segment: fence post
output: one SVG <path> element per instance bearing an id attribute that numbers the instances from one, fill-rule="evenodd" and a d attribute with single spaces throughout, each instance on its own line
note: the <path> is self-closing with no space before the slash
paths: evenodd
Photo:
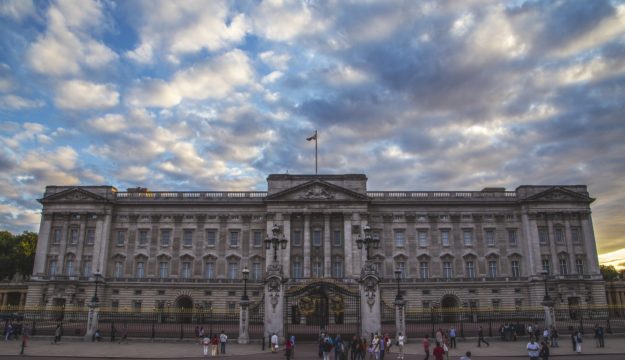
<path id="1" fill-rule="evenodd" d="M 183 338 L 183 323 L 184 325 L 183 319 L 184 318 L 180 317 L 180 340 L 184 339 Z"/>
<path id="2" fill-rule="evenodd" d="M 489 337 L 491 337 L 491 339 L 493 335 L 492 334 L 492 310 L 490 310 L 488 311 L 489 317 Z"/>
<path id="3" fill-rule="evenodd" d="M 460 335 L 463 339 L 465 338 L 464 331 L 464 311 L 465 310 L 461 309 L 460 314 Z"/>
<path id="4" fill-rule="evenodd" d="M 151 338 L 153 341 L 155 337 L 155 321 L 156 313 L 153 312 L 152 315 Z"/>

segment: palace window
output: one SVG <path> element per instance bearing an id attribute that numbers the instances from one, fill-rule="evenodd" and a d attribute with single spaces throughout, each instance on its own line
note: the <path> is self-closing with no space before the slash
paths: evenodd
<path id="1" fill-rule="evenodd" d="M 49 260 L 48 269 L 48 274 L 51 276 L 55 276 L 57 273 L 57 259 L 51 259 Z"/>
<path id="2" fill-rule="evenodd" d="M 541 244 L 548 244 L 549 240 L 548 229 L 547 227 L 540 227 L 538 228 L 539 242 Z"/>
<path id="3" fill-rule="evenodd" d="M 134 300 L 133 303 L 133 311 L 137 313 L 141 312 L 142 306 L 142 302 L 139 300 Z"/>
<path id="4" fill-rule="evenodd" d="M 145 277 L 145 262 L 141 260 L 136 262 L 135 273 L 135 277 L 140 279 Z"/>
<path id="5" fill-rule="evenodd" d="M 95 228 L 88 228 L 86 229 L 85 244 L 88 245 L 93 245 L 95 241 Z"/>
<path id="6" fill-rule="evenodd" d="M 237 231 L 230 231 L 229 242 L 229 246 L 232 247 L 238 247 L 239 245 L 239 232 Z"/>
<path id="7" fill-rule="evenodd" d="M 262 267 L 260 262 L 253 262 L 251 268 L 251 280 L 253 280 L 257 281 L 262 279 Z"/>
<path id="8" fill-rule="evenodd" d="M 577 227 L 571 227 L 571 239 L 573 243 L 579 243 L 581 242 L 580 229 Z"/>
<path id="9" fill-rule="evenodd" d="M 333 262 L 332 265 L 332 276 L 336 279 L 340 279 L 344 277 L 343 272 L 343 262 L 341 258 L 340 257 L 336 257 Z"/>
<path id="10" fill-rule="evenodd" d="M 299 230 L 294 230 L 292 234 L 292 245 L 295 246 L 301 246 L 302 240 L 302 232 Z"/>
<path id="11" fill-rule="evenodd" d="M 550 260 L 548 256 L 543 256 L 541 260 L 542 266 L 542 270 L 545 272 L 549 275 L 551 274 L 551 271 Z"/>
<path id="12" fill-rule="evenodd" d="M 428 232 L 425 230 L 419 230 L 418 233 L 418 242 L 420 247 L 427 247 L 428 245 Z"/>
<path id="13" fill-rule="evenodd" d="M 322 235 L 320 230 L 314 230 L 313 233 L 313 243 L 312 245 L 317 247 L 321 246 L 322 240 Z"/>
<path id="14" fill-rule="evenodd" d="M 395 246 L 398 247 L 404 247 L 405 245 L 405 231 L 403 230 L 395 230 L 394 232 L 394 236 Z"/>
<path id="15" fill-rule="evenodd" d="M 183 246 L 190 247 L 193 245 L 193 230 L 191 229 L 185 229 L 183 232 Z"/>
<path id="16" fill-rule="evenodd" d="M 511 263 L 511 274 L 513 278 L 519 278 L 520 276 L 521 271 L 520 270 L 520 262 L 517 260 L 512 260 Z"/>
<path id="17" fill-rule="evenodd" d="M 92 274 L 92 263 L 91 258 L 85 258 L 83 261 L 83 270 L 82 272 L 83 276 L 88 277 L 90 277 Z"/>
<path id="18" fill-rule="evenodd" d="M 142 230 L 139 230 L 139 244 L 140 246 L 144 246 L 148 244 L 148 230 L 144 229 L 140 229 Z"/>
<path id="19" fill-rule="evenodd" d="M 485 232 L 485 237 L 486 245 L 489 246 L 495 246 L 495 231 L 492 229 L 486 229 Z"/>
<path id="20" fill-rule="evenodd" d="M 169 277 L 169 262 L 167 261 L 160 261 L 159 264 L 159 277 L 161 278 L 165 278 Z"/>
<path id="21" fill-rule="evenodd" d="M 191 262 L 189 261 L 184 261 L 183 263 L 182 261 L 181 276 L 183 279 L 187 279 L 191 278 Z"/>
<path id="22" fill-rule="evenodd" d="M 300 258 L 295 258 L 292 263 L 292 275 L 294 279 L 299 279 L 303 278 L 303 274 L 302 265 Z"/>
<path id="23" fill-rule="evenodd" d="M 400 271 L 400 277 L 401 279 L 405 279 L 407 274 L 406 273 L 406 263 L 402 261 L 398 261 L 396 264 L 396 268 L 395 269 Z"/>
<path id="24" fill-rule="evenodd" d="M 577 274 L 582 275 L 584 274 L 584 262 L 583 258 L 579 258 L 579 257 L 574 261 L 576 261 L 575 264 Z"/>
<path id="25" fill-rule="evenodd" d="M 443 264 L 443 276 L 445 279 L 449 279 L 453 278 L 453 271 L 452 262 L 450 261 L 444 261 Z"/>
<path id="26" fill-rule="evenodd" d="M 497 261 L 495 260 L 490 260 L 488 261 L 489 277 L 494 278 L 496 278 L 498 275 L 498 270 Z"/>
<path id="27" fill-rule="evenodd" d="M 74 274 L 74 258 L 75 257 L 71 256 L 67 258 L 66 263 L 66 269 L 65 274 L 68 276 L 73 276 Z"/>
<path id="28" fill-rule="evenodd" d="M 563 275 L 568 275 L 568 263 L 566 257 L 563 256 L 559 258 L 559 262 L 560 274 Z"/>
<path id="29" fill-rule="evenodd" d="M 466 277 L 472 279 L 476 277 L 475 264 L 476 263 L 472 260 L 467 260 L 465 264 L 466 270 Z"/>
<path id="30" fill-rule="evenodd" d="M 558 227 L 554 229 L 555 234 L 555 238 L 556 242 L 557 243 L 561 244 L 565 242 L 564 228 Z"/>
<path id="31" fill-rule="evenodd" d="M 423 261 L 419 263 L 419 274 L 421 279 L 429 279 L 429 262 L 425 261 Z"/>
<path id="32" fill-rule="evenodd" d="M 237 261 L 232 261 L 228 262 L 228 278 L 232 280 L 240 278 L 239 277 L 239 265 Z"/>
<path id="33" fill-rule="evenodd" d="M 123 278 L 123 262 L 120 260 L 114 262 L 114 274 L 115 278 L 120 279 L 118 278 Z"/>
<path id="34" fill-rule="evenodd" d="M 72 245 L 74 245 L 78 243 L 79 228 L 71 228 L 70 230 L 69 243 Z"/>
<path id="35" fill-rule="evenodd" d="M 216 230 L 212 229 L 207 229 L 206 232 L 206 245 L 210 247 L 214 247 L 216 244 L 217 233 Z"/>
<path id="36" fill-rule="evenodd" d="M 517 246 L 517 230 L 515 229 L 508 229 L 508 241 L 509 245 L 513 247 Z"/>
<path id="37" fill-rule="evenodd" d="M 122 246 L 125 244 L 126 232 L 125 230 L 117 230 L 116 243 L 117 246 Z"/>
<path id="38" fill-rule="evenodd" d="M 262 232 L 260 231 L 255 231 L 253 232 L 253 236 L 252 243 L 253 247 L 261 247 L 262 245 Z"/>
<path id="39" fill-rule="evenodd" d="M 168 246 L 170 245 L 171 235 L 171 229 L 162 229 L 161 232 L 161 246 Z"/>
<path id="40" fill-rule="evenodd" d="M 320 260 L 319 259 L 315 259 L 313 262 L 312 267 L 312 276 L 318 278 L 323 276 L 323 266 Z"/>
<path id="41" fill-rule="evenodd" d="M 56 227 L 58 228 L 54 228 L 53 233 L 53 237 L 52 241 L 54 244 L 58 244 L 61 242 L 62 230 L 63 229 Z"/>
<path id="42" fill-rule="evenodd" d="M 442 230 L 441 231 L 441 245 L 444 246 L 450 246 L 450 231 L 446 229 Z"/>
<path id="43" fill-rule="evenodd" d="M 207 261 L 205 264 L 205 278 L 208 279 L 214 279 L 215 277 L 215 263 L 212 261 Z"/>
<path id="44" fill-rule="evenodd" d="M 342 246 L 342 240 L 341 231 L 339 230 L 334 230 L 333 233 L 333 245 L 336 246 Z"/>
<path id="45" fill-rule="evenodd" d="M 463 237 L 464 245 L 467 246 L 472 246 L 473 242 L 473 234 L 472 230 L 465 229 L 464 231 L 463 229 Z"/>

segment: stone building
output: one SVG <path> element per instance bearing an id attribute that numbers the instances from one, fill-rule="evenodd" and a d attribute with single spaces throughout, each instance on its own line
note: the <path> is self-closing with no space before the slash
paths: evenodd
<path id="1" fill-rule="evenodd" d="M 315 278 L 328 279 L 355 290 L 366 256 L 355 242 L 368 224 L 372 235 L 381 245 L 370 254 L 381 276 L 381 298 L 390 305 L 395 295 L 394 271 L 400 269 L 402 290 L 409 310 L 435 307 L 504 308 L 540 306 L 546 286 L 558 306 L 603 305 L 607 302 L 605 288 L 600 274 L 590 207 L 594 199 L 589 196 L 586 186 L 520 186 L 513 191 L 497 188 L 486 188 L 480 191 L 368 191 L 366 175 L 360 174 L 332 175 L 303 175 L 273 174 L 268 177 L 268 191 L 154 191 L 137 187 L 122 193 L 112 186 L 48 186 L 40 201 L 43 207 L 34 271 L 28 288 L 27 305 L 85 307 L 95 291 L 94 273 L 102 273 L 99 296 L 103 307 L 141 311 L 166 307 L 196 308 L 201 307 L 236 312 L 243 290 L 242 269 L 249 268 L 248 290 L 252 303 L 263 298 L 263 277 L 274 252 L 265 248 L 264 241 L 274 224 L 278 225 L 288 241 L 286 249 L 277 251 L 288 281 L 285 286 L 294 286 Z"/>

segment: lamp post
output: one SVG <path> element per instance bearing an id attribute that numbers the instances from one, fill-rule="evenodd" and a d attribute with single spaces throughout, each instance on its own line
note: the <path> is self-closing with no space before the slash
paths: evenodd
<path id="1" fill-rule="evenodd" d="M 371 229 L 368 224 L 363 227 L 364 236 L 364 240 L 361 236 L 361 234 L 358 234 L 358 239 L 356 240 L 357 248 L 359 249 L 366 248 L 366 260 L 368 261 L 371 259 L 370 248 L 378 249 L 380 241 L 379 238 L 373 238 L 371 233 Z"/>
<path id="2" fill-rule="evenodd" d="M 99 302 L 98 293 L 98 286 L 101 275 L 102 276 L 99 269 L 98 268 L 94 274 L 95 284 L 95 292 L 93 297 L 92 298 L 92 303 L 96 304 L 97 303 Z"/>
<path id="3" fill-rule="evenodd" d="M 249 302 L 249 298 L 247 294 L 247 283 L 249 276 L 250 271 L 249 270 L 247 266 L 246 265 L 242 271 L 242 272 L 244 284 L 244 291 L 242 296 L 241 299 L 242 302 L 245 301 Z"/>
<path id="4" fill-rule="evenodd" d="M 543 276 L 544 284 L 544 288 L 545 294 L 542 303 L 545 313 L 545 327 L 548 328 L 555 325 L 555 318 L 553 313 L 553 309 L 555 302 L 551 298 L 549 294 L 547 284 L 549 272 L 544 269 L 541 273 Z"/>
<path id="5" fill-rule="evenodd" d="M 403 298 L 401 294 L 400 287 L 400 281 L 401 279 L 402 271 L 403 270 L 397 269 L 393 272 L 395 273 L 395 277 L 397 284 L 397 293 L 395 299 L 396 303 L 397 302 L 403 301 Z"/>
<path id="6" fill-rule="evenodd" d="M 276 224 L 274 224 L 272 228 L 272 233 L 271 238 L 268 234 L 264 242 L 267 250 L 271 249 L 273 247 L 274 252 L 273 253 L 273 262 L 277 264 L 277 251 L 279 247 L 284 250 L 286 247 L 288 241 L 283 233 L 281 238 L 280 235 L 281 232 L 280 227 Z"/>
<path id="7" fill-rule="evenodd" d="M 549 296 L 547 283 L 548 279 L 548 275 L 549 275 L 548 271 L 544 270 L 540 273 L 543 275 L 544 281 L 544 288 L 545 294 L 543 300 L 543 302 L 551 302 L 551 297 Z"/>
<path id="8" fill-rule="evenodd" d="M 406 302 L 405 302 L 401 293 L 400 286 L 400 279 L 401 281 L 403 271 L 398 268 L 394 272 L 397 283 L 397 293 L 395 299 L 396 320 L 395 318 L 396 326 L 396 338 L 399 338 L 400 334 L 405 334 L 405 316 L 404 311 Z"/>

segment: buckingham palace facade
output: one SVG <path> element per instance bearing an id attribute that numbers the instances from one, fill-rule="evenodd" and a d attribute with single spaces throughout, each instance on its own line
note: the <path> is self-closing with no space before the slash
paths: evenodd
<path id="1" fill-rule="evenodd" d="M 369 191 L 365 174 L 325 175 L 271 174 L 268 178 L 268 191 L 155 191 L 143 188 L 131 188 L 124 192 L 112 186 L 48 186 L 40 202 L 43 208 L 33 274 L 29 283 L 26 306 L 83 308 L 88 304 L 95 290 L 94 274 L 102 274 L 99 293 L 101 306 L 136 311 L 173 306 L 181 308 L 206 307 L 236 312 L 243 289 L 242 269 L 250 269 L 246 288 L 252 302 L 263 297 L 265 271 L 275 252 L 265 248 L 265 239 L 276 224 L 289 242 L 276 252 L 284 269 L 286 286 L 297 286 L 313 279 L 323 279 L 355 288 L 365 261 L 365 253 L 356 243 L 366 226 L 380 245 L 370 253 L 380 277 L 381 297 L 390 304 L 395 294 L 395 272 L 400 269 L 401 285 L 408 310 L 435 307 L 496 308 L 539 307 L 546 287 L 558 306 L 606 305 L 605 288 L 600 273 L 590 208 L 592 200 L 585 186 L 520 186 L 513 191 L 497 188 L 486 188 L 480 191 Z"/>

